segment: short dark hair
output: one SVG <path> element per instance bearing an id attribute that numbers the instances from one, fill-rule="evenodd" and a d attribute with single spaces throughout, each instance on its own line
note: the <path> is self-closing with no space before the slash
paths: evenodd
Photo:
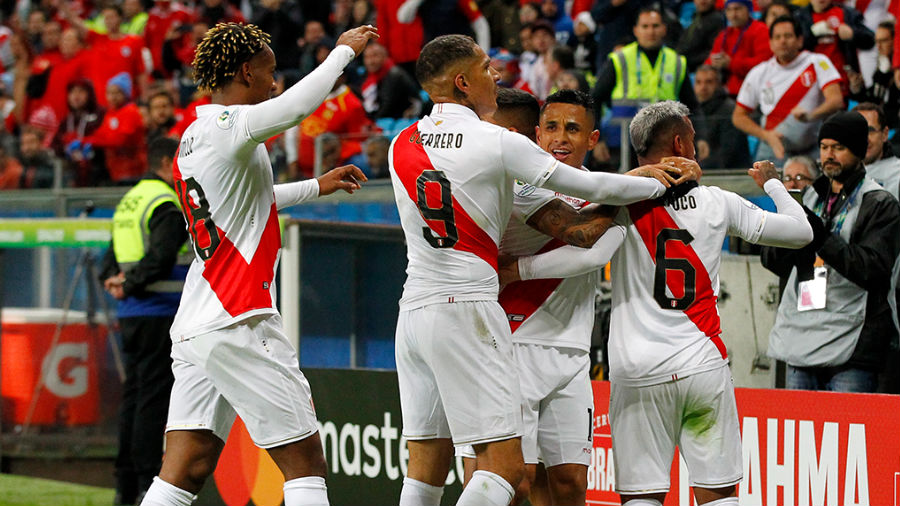
<path id="1" fill-rule="evenodd" d="M 859 111 L 872 111 L 876 112 L 878 119 L 879 125 L 882 129 L 887 126 L 887 122 L 886 115 L 884 109 L 881 105 L 875 103 L 869 102 L 864 102 L 857 104 L 853 109 L 852 107 L 851 111 L 861 112 Z"/>
<path id="2" fill-rule="evenodd" d="M 781 23 L 790 23 L 793 29 L 794 35 L 798 37 L 802 37 L 802 30 L 799 24 L 795 18 L 791 16 L 787 15 L 782 15 L 775 19 L 772 23 L 769 28 L 769 38 L 771 39 L 773 36 L 775 26 Z"/>
<path id="3" fill-rule="evenodd" d="M 447 67 L 461 60 L 475 57 L 477 44 L 470 36 L 451 34 L 437 37 L 423 47 L 416 63 L 415 72 L 417 79 L 422 86 L 443 73 Z"/>
<path id="4" fill-rule="evenodd" d="M 695 72 L 695 75 L 701 71 L 706 72 L 713 72 L 716 76 L 717 80 L 721 85 L 722 79 L 722 75 L 718 68 L 711 66 L 713 65 L 703 64 L 698 67 Z"/>
<path id="5" fill-rule="evenodd" d="M 895 26 L 896 26 L 894 21 L 888 20 L 889 21 L 884 21 L 880 22 L 877 26 L 877 28 L 883 28 L 889 30 L 890 34 L 891 34 L 891 38 L 893 38 L 895 33 Z"/>
<path id="6" fill-rule="evenodd" d="M 580 90 L 562 89 L 550 95 L 540 109 L 542 114 L 550 104 L 557 103 L 576 105 L 584 108 L 590 117 L 591 123 L 590 127 L 593 128 L 595 121 L 595 104 L 591 95 Z"/>
<path id="7" fill-rule="evenodd" d="M 562 69 L 571 69 L 575 67 L 575 63 L 574 52 L 570 46 L 558 44 L 551 49 L 551 58 L 558 63 Z"/>
<path id="8" fill-rule="evenodd" d="M 633 26 L 637 26 L 639 19 L 642 14 L 649 13 L 654 13 L 658 14 L 663 21 L 664 25 L 666 18 L 661 9 L 652 5 L 649 6 L 643 7 L 638 11 L 633 24 Z"/>
<path id="9" fill-rule="evenodd" d="M 521 127 L 523 128 L 527 126 L 531 132 L 519 132 L 529 136 L 533 136 L 534 127 L 538 125 L 541 109 L 538 99 L 532 94 L 520 89 L 512 88 L 499 88 L 497 95 L 497 113 L 510 113 L 516 115 L 520 120 Z"/>
<path id="10" fill-rule="evenodd" d="M 169 137 L 161 137 L 156 139 L 149 144 L 147 153 L 148 159 L 148 165 L 151 171 L 156 171 L 159 167 L 164 157 L 174 158 L 179 145 L 178 141 Z"/>
<path id="11" fill-rule="evenodd" d="M 174 107 L 175 103 L 175 100 L 171 93 L 164 89 L 159 89 L 154 92 L 148 97 L 147 102 L 148 106 L 156 97 L 165 97 Z"/>

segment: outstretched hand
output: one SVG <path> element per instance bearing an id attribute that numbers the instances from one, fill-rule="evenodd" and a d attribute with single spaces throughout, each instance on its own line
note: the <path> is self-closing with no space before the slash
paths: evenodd
<path id="1" fill-rule="evenodd" d="M 336 45 L 347 45 L 351 47 L 357 56 L 361 54 L 365 48 L 369 40 L 377 39 L 379 36 L 377 29 L 370 25 L 363 25 L 342 33 L 336 42 Z"/>
<path id="2" fill-rule="evenodd" d="M 773 162 L 766 160 L 758 161 L 754 163 L 752 168 L 748 169 L 748 173 L 754 180 L 760 188 L 763 188 L 766 181 L 770 179 L 778 179 L 779 175 Z"/>
<path id="3" fill-rule="evenodd" d="M 331 194 L 339 190 L 352 194 L 356 190 L 361 188 L 361 182 L 367 182 L 367 177 L 359 168 L 354 165 L 346 165 L 333 169 L 317 178 L 319 185 L 319 195 L 323 196 Z"/>

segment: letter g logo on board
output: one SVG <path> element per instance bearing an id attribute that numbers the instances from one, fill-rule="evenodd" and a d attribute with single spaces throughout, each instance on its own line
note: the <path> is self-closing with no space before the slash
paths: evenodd
<path id="1" fill-rule="evenodd" d="M 59 343 L 45 356 L 42 366 L 45 386 L 55 395 L 62 398 L 74 398 L 86 394 L 88 386 L 88 369 L 86 363 L 89 356 L 88 343 Z M 64 369 L 66 359 L 77 361 L 77 365 Z"/>

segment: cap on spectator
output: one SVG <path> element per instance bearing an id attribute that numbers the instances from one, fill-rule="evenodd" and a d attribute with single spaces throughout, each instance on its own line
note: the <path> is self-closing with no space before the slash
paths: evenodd
<path id="1" fill-rule="evenodd" d="M 754 10 L 753 4 L 752 0 L 726 0 L 725 5 L 726 9 L 729 4 L 734 3 L 738 3 L 745 6 L 751 14 Z"/>
<path id="2" fill-rule="evenodd" d="M 841 111 L 833 115 L 824 122 L 819 131 L 818 139 L 820 143 L 824 139 L 830 139 L 838 142 L 849 149 L 857 158 L 865 158 L 868 144 L 868 124 L 866 120 L 860 113 L 853 111 Z"/>
<path id="3" fill-rule="evenodd" d="M 596 23 L 591 15 L 589 11 L 582 11 L 575 17 L 574 22 L 577 26 L 578 23 L 583 23 L 591 33 L 596 32 Z"/>
<path id="4" fill-rule="evenodd" d="M 125 95 L 125 96 L 130 98 L 132 95 L 132 80 L 130 75 L 126 72 L 121 72 L 110 78 L 106 86 L 117 86 Z"/>
<path id="5" fill-rule="evenodd" d="M 51 106 L 45 105 L 33 111 L 28 118 L 27 123 L 32 126 L 43 131 L 45 134 L 43 146 L 48 147 L 53 136 L 59 125 L 59 120 Z"/>

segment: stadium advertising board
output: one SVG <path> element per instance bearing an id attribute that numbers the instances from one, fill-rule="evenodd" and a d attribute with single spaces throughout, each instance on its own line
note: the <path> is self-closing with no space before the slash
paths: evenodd
<path id="1" fill-rule="evenodd" d="M 900 506 L 900 396 L 750 389 L 736 389 L 744 446 L 745 481 L 740 486 L 741 506 L 832 505 Z M 332 505 L 388 505 L 397 503 L 408 458 L 402 437 L 396 374 L 391 371 L 306 370 L 313 392 L 329 469 L 328 487 Z M 233 429 L 215 473 L 195 504 L 207 506 L 278 506 L 282 500 L 282 476 L 266 454 L 254 446 L 239 421 Z M 614 492 L 614 475 L 608 413 L 609 383 L 594 381 L 595 407 L 594 450 L 588 476 L 588 505 L 619 505 L 618 497 Z M 687 471 L 676 455 L 672 475 L 672 490 L 666 500 L 666 506 L 692 506 Z M 454 504 L 460 490 L 461 463 L 458 458 L 452 467 L 442 504 Z"/>
<path id="2" fill-rule="evenodd" d="M 900 506 L 900 396 L 738 388 L 736 395 L 742 432 L 744 479 L 739 488 L 741 506 L 841 505 L 846 506 Z M 594 450 L 588 476 L 588 505 L 619 505 L 618 497 L 614 492 L 614 474 L 608 413 L 609 383 L 593 382 L 596 408 Z M 665 506 L 693 506 L 686 467 L 677 454 L 672 467 L 671 489 Z"/>

